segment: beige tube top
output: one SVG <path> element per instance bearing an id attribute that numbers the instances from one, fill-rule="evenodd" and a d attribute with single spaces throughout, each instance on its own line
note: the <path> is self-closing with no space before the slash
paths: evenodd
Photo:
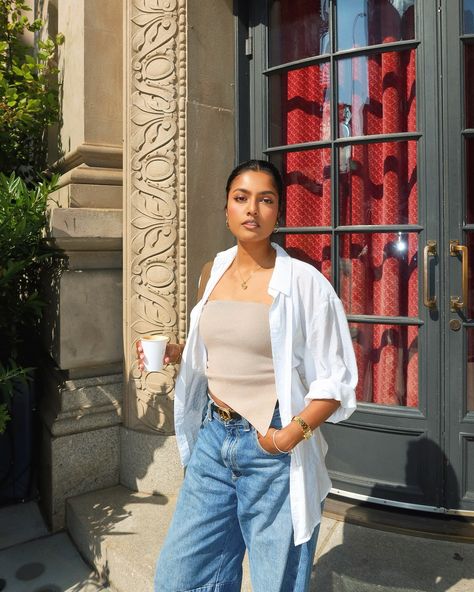
<path id="1" fill-rule="evenodd" d="M 207 364 L 206 375 L 208 379 L 209 391 L 248 420 L 263 435 L 268 431 L 277 401 L 269 325 L 269 304 L 253 302 L 218 300 L 211 300 L 206 303 L 200 317 L 199 330 L 207 350 Z"/>

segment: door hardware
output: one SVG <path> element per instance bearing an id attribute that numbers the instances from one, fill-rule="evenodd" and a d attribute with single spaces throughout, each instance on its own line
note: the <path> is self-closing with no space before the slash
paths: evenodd
<path id="1" fill-rule="evenodd" d="M 449 323 L 450 329 L 453 331 L 459 331 L 461 328 L 461 321 L 460 321 L 457 319 L 451 319 Z"/>
<path id="2" fill-rule="evenodd" d="M 437 242 L 433 240 L 428 240 L 427 244 L 424 248 L 424 252 L 423 289 L 423 301 L 425 306 L 429 308 L 435 308 L 437 300 L 436 296 L 429 296 L 429 257 L 437 257 Z"/>
<path id="3" fill-rule="evenodd" d="M 460 252 L 462 260 L 462 297 L 458 296 L 450 296 L 450 306 L 452 312 L 456 312 L 467 306 L 468 294 L 468 273 L 469 269 L 468 254 L 468 249 L 465 245 L 460 245 L 458 240 L 450 240 L 450 256 L 456 257 Z"/>

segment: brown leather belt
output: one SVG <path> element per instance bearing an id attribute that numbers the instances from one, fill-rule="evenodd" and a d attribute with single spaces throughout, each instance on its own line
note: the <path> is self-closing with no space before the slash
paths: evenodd
<path id="1" fill-rule="evenodd" d="M 224 408 L 219 406 L 213 402 L 211 405 L 212 410 L 218 413 L 219 417 L 225 422 L 229 421 L 233 419 L 242 419 L 242 415 L 233 410 L 229 408 Z M 279 407 L 279 403 L 277 400 L 275 407 L 275 409 Z"/>
<path id="2" fill-rule="evenodd" d="M 240 414 L 235 411 L 228 408 L 219 407 L 219 406 L 212 402 L 211 407 L 213 411 L 217 412 L 220 418 L 224 421 L 229 421 L 233 419 L 242 419 L 242 418 L 241 414 Z"/>

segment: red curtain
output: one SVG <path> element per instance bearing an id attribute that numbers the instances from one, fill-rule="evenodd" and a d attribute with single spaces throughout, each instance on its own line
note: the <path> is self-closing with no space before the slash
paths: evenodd
<path id="1" fill-rule="evenodd" d="M 347 313 L 390 316 L 418 316 L 417 235 L 375 232 L 343 235 L 340 242 L 341 294 Z M 416 141 L 354 145 L 342 152 L 339 170 L 339 191 L 340 225 L 417 223 Z M 352 97 L 348 106 L 352 115 L 352 135 L 385 134 L 416 130 L 415 67 L 415 49 L 401 52 L 393 51 L 351 59 Z M 358 399 L 382 404 L 418 406 L 418 373 L 417 326 L 357 324 L 352 327 L 360 377 L 357 393 Z M 284 158 L 283 167 L 287 185 L 287 226 L 331 226 L 331 187 L 330 180 L 331 158 L 329 149 L 288 153 Z M 330 105 L 329 100 L 329 63 L 288 72 L 283 90 L 283 135 L 288 144 L 329 138 Z M 308 259 L 329 278 L 331 270 L 330 235 L 287 235 L 286 246 L 298 255 Z M 399 40 L 400 16 L 388 2 L 380 2 L 380 13 L 383 19 L 383 43 Z M 344 104 L 339 106 L 340 117 L 344 117 Z M 349 161 L 341 168 L 342 159 L 346 157 Z"/>

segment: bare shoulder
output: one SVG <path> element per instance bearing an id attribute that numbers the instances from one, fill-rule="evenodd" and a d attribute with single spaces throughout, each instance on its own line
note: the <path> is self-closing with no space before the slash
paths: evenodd
<path id="1" fill-rule="evenodd" d="M 200 276 L 199 280 L 198 289 L 198 293 L 197 297 L 198 301 L 202 298 L 206 286 L 209 279 L 212 267 L 214 261 L 210 260 L 203 265 Z"/>

